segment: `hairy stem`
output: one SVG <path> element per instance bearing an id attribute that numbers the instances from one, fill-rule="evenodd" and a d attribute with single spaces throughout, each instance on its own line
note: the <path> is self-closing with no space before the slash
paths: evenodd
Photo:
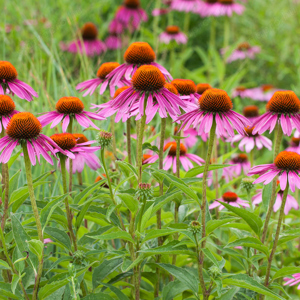
<path id="1" fill-rule="evenodd" d="M 146 117 L 145 111 L 140 121 L 139 133 L 138 137 L 137 146 L 137 158 L 138 176 L 138 182 L 141 183 L 142 181 L 142 157 L 143 159 L 142 151 L 143 139 L 145 127 Z"/>
<path id="2" fill-rule="evenodd" d="M 179 138 L 178 138 L 176 146 L 176 177 L 180 178 L 180 144 L 181 142 L 180 138 Z M 182 136 L 180 131 L 177 133 L 178 137 Z"/>
<path id="3" fill-rule="evenodd" d="M 129 118 L 126 122 L 126 133 L 127 145 L 128 161 L 129 164 L 132 164 L 131 149 L 131 119 Z"/>
<path id="4" fill-rule="evenodd" d="M 110 120 L 111 122 L 110 121 L 111 132 L 113 137 L 112 140 L 112 144 L 114 159 L 114 161 L 117 155 L 116 145 L 115 130 L 115 124 L 114 119 L 112 116 Z"/>
<path id="5" fill-rule="evenodd" d="M 72 190 L 72 186 L 73 172 L 73 160 L 71 159 L 69 159 L 69 171 L 70 169 L 69 174 L 69 191 L 71 194 Z M 67 129 L 68 133 L 72 134 L 73 130 L 73 119 L 74 118 L 70 117 L 70 121 Z"/>

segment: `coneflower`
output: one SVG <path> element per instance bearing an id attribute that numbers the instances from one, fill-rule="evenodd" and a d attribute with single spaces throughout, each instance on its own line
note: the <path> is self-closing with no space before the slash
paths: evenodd
<path id="1" fill-rule="evenodd" d="M 286 151 L 290 151 L 295 152 L 299 154 L 300 154 L 300 137 L 295 137 L 295 136 L 291 138 L 290 145 L 286 150 Z"/>
<path id="2" fill-rule="evenodd" d="M 4 129 L 5 130 L 9 121 L 14 114 L 18 113 L 19 112 L 15 110 L 15 104 L 13 100 L 7 95 L 0 95 L 0 133 L 2 133 L 2 129 Z"/>
<path id="3" fill-rule="evenodd" d="M 196 92 L 200 95 L 201 95 L 207 90 L 212 88 L 212 86 L 210 84 L 206 83 L 200 83 L 198 84 L 197 84 L 196 88 Z"/>
<path id="4" fill-rule="evenodd" d="M 203 0 L 199 6 L 198 9 L 198 13 L 199 13 L 201 17 L 206 17 L 215 16 L 215 9 L 217 6 L 217 4 L 218 0 Z"/>
<path id="5" fill-rule="evenodd" d="M 192 80 L 186 79 L 174 79 L 171 83 L 175 86 L 177 90 L 180 95 L 180 97 L 182 100 L 186 100 L 192 102 L 197 102 L 200 96 L 197 92 L 197 89 L 195 84 Z"/>
<path id="6" fill-rule="evenodd" d="M 164 32 L 159 35 L 159 38 L 161 42 L 165 44 L 169 44 L 171 41 L 175 41 L 178 44 L 186 44 L 187 42 L 187 36 L 182 32 L 181 32 L 179 27 L 177 26 L 167 26 Z"/>
<path id="7" fill-rule="evenodd" d="M 174 10 L 189 13 L 187 12 L 197 13 L 201 4 L 201 1 L 199 0 L 173 0 L 171 3 L 171 9 Z"/>
<path id="8" fill-rule="evenodd" d="M 243 60 L 247 58 L 252 59 L 254 59 L 256 54 L 260 53 L 261 49 L 259 46 L 251 46 L 248 42 L 244 42 L 240 44 L 239 44 L 237 48 L 232 52 L 226 60 L 227 63 L 230 63 L 237 60 Z M 221 54 L 223 55 L 226 53 L 227 49 L 221 49 Z"/>
<path id="9" fill-rule="evenodd" d="M 258 119 L 259 115 L 259 108 L 257 106 L 253 105 L 250 105 L 243 108 L 243 114 L 252 124 Z"/>
<path id="10" fill-rule="evenodd" d="M 123 79 L 125 78 L 120 78 L 116 85 L 111 84 L 109 79 L 107 78 L 108 74 L 118 67 L 120 66 L 120 64 L 116 62 L 107 62 L 102 64 L 99 68 L 97 72 L 97 78 L 88 80 L 78 84 L 75 88 L 81 92 L 85 91 L 84 95 L 83 93 L 83 97 L 84 97 L 88 95 L 92 95 L 95 91 L 97 87 L 101 85 L 99 93 L 101 96 L 105 91 L 108 86 L 110 90 L 110 95 L 113 96 L 115 92 L 115 88 L 116 86 L 121 87 L 125 85 L 129 85 L 130 81 Z"/>
<path id="11" fill-rule="evenodd" d="M 106 119 L 95 113 L 84 111 L 84 105 L 80 99 L 76 97 L 61 97 L 56 104 L 56 111 L 49 112 L 45 113 L 38 118 L 42 125 L 43 126 L 51 123 L 51 129 L 57 125 L 62 121 L 62 126 L 63 132 L 67 132 L 66 131 L 72 119 L 76 119 L 77 121 L 82 127 L 87 128 L 91 126 L 99 130 L 99 128 L 89 119 L 100 120 Z"/>
<path id="12" fill-rule="evenodd" d="M 218 0 L 218 1 L 214 7 L 211 10 L 214 16 L 226 16 L 231 17 L 233 13 L 235 13 L 241 15 L 244 11 L 245 7 L 242 5 L 238 3 L 236 3 L 236 0 Z"/>
<path id="13" fill-rule="evenodd" d="M 214 208 L 219 207 L 219 210 L 221 210 L 225 208 L 222 204 L 222 202 L 223 202 L 235 207 L 241 207 L 239 206 L 246 207 L 250 207 L 249 203 L 247 201 L 240 198 L 238 196 L 236 193 L 228 191 L 223 194 L 221 198 L 218 199 L 211 204 L 210 203 L 209 209 L 213 209 Z"/>
<path id="14" fill-rule="evenodd" d="M 0 61 L 0 95 L 4 95 L 8 91 L 14 95 L 16 95 L 20 98 L 29 101 L 29 102 L 33 100 L 33 96 L 38 98 L 38 95 L 34 89 L 27 84 L 17 78 L 18 74 L 16 69 L 10 62 L 6 61 Z"/>

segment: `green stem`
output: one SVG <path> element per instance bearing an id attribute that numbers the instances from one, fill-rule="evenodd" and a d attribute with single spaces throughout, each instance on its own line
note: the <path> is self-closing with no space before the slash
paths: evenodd
<path id="1" fill-rule="evenodd" d="M 180 205 L 176 202 L 175 202 L 174 219 L 174 223 L 176 224 L 178 223 L 179 211 L 179 207 Z M 177 256 L 175 253 L 172 258 L 172 265 L 176 265 L 176 262 Z M 178 232 L 177 234 L 176 232 L 174 235 L 174 240 L 178 240 L 179 236 Z M 173 276 L 172 279 L 173 281 Z"/>
<path id="2" fill-rule="evenodd" d="M 131 119 L 129 118 L 126 122 L 126 131 L 127 145 L 128 161 L 129 164 L 132 164 L 131 145 Z"/>
<path id="3" fill-rule="evenodd" d="M 289 188 L 289 184 L 287 181 L 287 185 L 284 191 L 282 201 L 279 217 L 277 225 L 277 228 L 273 245 L 271 253 L 268 260 L 268 264 L 266 272 L 265 282 L 265 286 L 268 287 L 269 283 L 269 279 L 271 270 L 272 261 L 275 254 L 278 242 L 281 229 L 282 222 L 284 215 L 284 210 L 287 198 Z"/>
<path id="4" fill-rule="evenodd" d="M 157 52 L 158 46 L 158 30 L 159 26 L 158 26 L 160 18 L 160 15 L 158 15 L 158 16 L 154 18 L 153 23 L 153 32 L 154 40 L 153 42 L 155 46 L 155 52 Z M 161 5 L 161 0 L 156 0 L 155 7 L 155 9 L 160 9 Z"/>
<path id="5" fill-rule="evenodd" d="M 226 53 L 228 50 L 229 43 L 230 39 L 230 20 L 228 16 L 225 16 L 224 25 L 224 46 L 223 46 L 225 53 L 226 54 Z M 225 55 L 224 56 L 224 60 L 226 59 L 226 55 Z"/>
<path id="6" fill-rule="evenodd" d="M 72 215 L 71 210 L 69 204 L 69 196 L 67 195 L 64 200 L 67 218 L 68 227 L 72 241 L 73 241 L 74 249 L 76 252 L 77 250 L 77 239 L 75 234 L 74 233 L 72 223 Z M 62 177 L 63 185 L 63 189 L 65 194 L 67 194 L 68 190 L 67 189 L 67 183 L 66 160 L 66 156 L 62 155 L 61 154 L 60 160 Z M 70 168 L 70 173 L 72 173 L 71 170 Z M 72 160 L 70 159 L 69 159 L 70 161 Z"/>
<path id="7" fill-rule="evenodd" d="M 189 33 L 190 19 L 191 14 L 190 12 L 186 12 L 188 13 L 185 13 L 184 24 L 184 30 L 185 34 L 189 35 L 187 34 Z"/>
<path id="8" fill-rule="evenodd" d="M 113 136 L 112 140 L 112 144 L 114 159 L 113 158 L 114 162 L 116 157 L 117 156 L 116 143 L 115 127 L 115 124 L 114 119 L 112 116 L 110 120 L 111 121 L 110 124 L 112 136 Z"/>
<path id="9" fill-rule="evenodd" d="M 73 160 L 71 159 L 69 159 L 69 193 L 73 192 L 72 191 L 72 187 L 73 171 Z M 73 119 L 74 118 L 70 117 L 70 121 L 67 129 L 68 133 L 72 134 L 73 130 Z"/>
<path id="10" fill-rule="evenodd" d="M 180 149 L 181 139 L 180 141 L 181 132 L 179 131 L 177 135 L 178 135 L 179 139 L 178 137 L 176 148 L 176 175 L 179 179 L 180 177 Z"/>
<path id="11" fill-rule="evenodd" d="M 137 158 L 138 176 L 138 182 L 141 183 L 142 181 L 142 157 L 143 159 L 142 151 L 143 139 L 145 127 L 146 118 L 145 109 L 144 107 L 144 113 L 140 121 L 139 133 L 138 137 L 137 146 Z M 144 102 L 144 106 L 145 108 L 145 104 Z"/>
<path id="12" fill-rule="evenodd" d="M 202 239 L 205 238 L 206 234 L 206 205 L 207 201 L 206 197 L 207 179 L 208 171 L 213 148 L 216 130 L 216 123 L 215 119 L 213 119 L 213 123 L 210 132 L 210 134 L 208 142 L 208 148 L 205 163 L 203 175 L 202 186 L 202 193 L 201 214 L 202 235 Z M 204 254 L 202 251 L 200 254 L 200 264 L 199 268 L 200 272 L 200 283 L 202 288 L 203 298 L 203 299 L 207 299 L 207 293 L 206 287 L 204 281 L 203 274 Z M 206 240 L 205 239 L 202 243 L 201 248 L 204 249 L 206 244 Z"/>
<path id="13" fill-rule="evenodd" d="M 23 143 L 22 148 L 23 146 L 23 151 L 25 164 L 26 176 L 27 180 L 28 190 L 31 202 L 31 204 L 34 216 L 36 223 L 38 236 L 40 241 L 44 243 L 42 227 L 39 215 L 35 197 L 34 192 L 32 176 L 31 165 L 30 158 L 29 157 L 26 143 Z M 43 251 L 41 260 L 39 261 L 38 270 L 35 279 L 35 283 L 32 298 L 32 300 L 36 300 L 41 276 L 42 276 L 43 264 L 43 259 L 44 251 Z"/>
<path id="14" fill-rule="evenodd" d="M 262 240 L 261 238 L 262 243 L 264 243 L 266 239 L 269 223 L 273 209 L 273 208 L 276 198 L 277 178 L 279 176 L 277 176 L 273 179 L 272 184 L 272 190 L 271 197 L 265 221 L 262 236 Z M 281 143 L 283 134 L 283 132 L 280 125 L 277 126 L 276 139 L 275 141 L 273 158 L 275 161 L 275 159 L 279 153 Z"/>
<path id="15" fill-rule="evenodd" d="M 254 165 L 254 150 L 253 148 L 250 152 L 250 159 L 251 169 Z"/>

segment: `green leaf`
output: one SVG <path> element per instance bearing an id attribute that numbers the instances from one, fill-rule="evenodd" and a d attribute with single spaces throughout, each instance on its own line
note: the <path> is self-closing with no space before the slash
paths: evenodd
<path id="1" fill-rule="evenodd" d="M 155 238 L 172 234 L 177 232 L 177 230 L 171 229 L 158 229 L 156 230 L 149 230 L 146 235 L 142 242 L 143 243 L 154 238 Z"/>
<path id="2" fill-rule="evenodd" d="M 272 182 L 270 183 L 266 185 L 265 184 L 262 190 L 262 202 L 265 209 L 267 209 L 271 198 L 272 190 Z"/>
<path id="3" fill-rule="evenodd" d="M 94 294 L 91 294 L 81 299 L 84 300 L 100 300 L 98 299 L 105 300 L 114 300 L 114 298 L 113 298 L 107 294 L 101 292 Z"/>
<path id="4" fill-rule="evenodd" d="M 13 277 L 11 283 L 11 289 L 13 293 L 14 295 L 15 293 L 15 291 L 18 284 L 20 278 L 19 275 L 15 274 L 13 274 Z"/>
<path id="5" fill-rule="evenodd" d="M 162 293 L 162 299 L 165 300 L 171 300 L 183 292 L 188 289 L 186 285 L 184 283 L 177 280 L 169 282 L 167 285 L 164 286 Z"/>
<path id="6" fill-rule="evenodd" d="M 173 241 L 165 245 L 160 246 L 155 248 L 151 248 L 143 250 L 140 250 L 139 252 L 147 255 L 147 256 L 151 255 L 166 254 L 164 255 L 179 254 L 184 255 L 195 256 L 195 252 L 189 250 L 187 246 L 182 244 L 183 245 L 178 245 L 181 243 L 177 241 Z"/>
<path id="7" fill-rule="evenodd" d="M 234 213 L 243 219 L 259 237 L 260 233 L 263 223 L 260 217 L 259 217 L 253 213 L 247 210 L 235 207 L 223 202 L 221 204 Z"/>
<path id="8" fill-rule="evenodd" d="M 48 269 L 46 273 L 44 274 L 46 275 L 54 268 L 62 262 L 68 261 L 68 262 L 72 260 L 73 258 L 70 256 L 64 256 L 62 257 L 61 257 L 54 262 L 53 263 Z"/>
<path id="9" fill-rule="evenodd" d="M 27 241 L 27 242 L 29 246 L 30 251 L 36 255 L 39 259 L 39 261 L 41 261 L 43 257 L 43 252 L 44 244 L 39 240 L 33 239 L 29 241 Z"/>
<path id="10" fill-rule="evenodd" d="M 220 296 L 221 297 L 216 298 L 216 300 L 232 300 L 235 295 L 239 290 L 239 287 L 231 287 L 230 290 L 229 290 L 225 293 Z"/>
<path id="11" fill-rule="evenodd" d="M 24 299 L 23 297 L 19 298 L 19 296 L 14 295 L 11 291 L 11 285 L 10 283 L 6 283 L 0 282 L 0 292 L 1 296 L 8 296 L 2 299 L 9 299 L 9 298 L 14 299 L 21 300 L 19 299 Z"/>
<path id="12" fill-rule="evenodd" d="M 8 168 L 10 169 L 12 165 L 19 156 L 21 154 L 22 150 L 19 150 L 16 154 L 12 155 L 8 162 Z"/>
<path id="13" fill-rule="evenodd" d="M 130 242 L 134 243 L 134 241 L 129 233 L 128 233 L 124 231 L 117 231 L 119 232 L 115 232 L 101 235 L 91 236 L 87 236 L 93 239 L 100 240 L 104 240 L 121 239 L 126 240 Z"/>
<path id="14" fill-rule="evenodd" d="M 192 177 L 194 177 L 204 172 L 204 167 L 206 166 L 200 166 L 193 168 L 188 171 L 185 175 L 185 178 Z M 220 169 L 222 169 L 226 167 L 233 166 L 231 165 L 217 164 L 214 164 L 210 165 L 208 170 L 210 171 Z"/>
<path id="15" fill-rule="evenodd" d="M 52 227 L 46 227 L 44 231 L 44 232 L 50 236 L 57 242 L 63 247 L 61 248 L 65 248 L 68 250 L 72 251 L 72 248 L 70 239 L 67 233 L 64 231 L 60 229 Z"/>
<path id="16" fill-rule="evenodd" d="M 18 170 L 11 178 L 10 176 L 9 183 L 9 193 L 10 195 L 14 192 L 13 191 L 17 190 L 18 186 L 19 179 L 21 171 L 22 170 Z"/>
<path id="17" fill-rule="evenodd" d="M 152 213 L 152 209 L 154 205 L 154 202 L 146 211 L 143 215 L 142 217 L 141 224 L 141 231 L 142 233 L 144 229 L 148 220 L 149 220 Z"/>
<path id="18" fill-rule="evenodd" d="M 93 289 L 95 289 L 103 279 L 104 279 L 115 270 L 122 264 L 123 260 L 122 258 L 115 258 L 117 259 L 105 260 L 100 264 L 100 265 L 95 268 L 93 272 L 92 279 Z"/>
<path id="19" fill-rule="evenodd" d="M 125 161 L 117 160 L 116 163 L 120 168 L 122 172 L 127 176 L 125 177 L 129 177 L 130 174 L 133 173 L 137 179 L 138 175 L 136 169 L 130 164 Z"/>
<path id="20" fill-rule="evenodd" d="M 219 264 L 217 260 L 213 254 L 212 254 L 210 250 L 206 248 L 207 249 L 202 249 L 202 250 L 205 255 L 213 264 L 219 268 Z"/>
<path id="21" fill-rule="evenodd" d="M 102 285 L 109 288 L 118 298 L 120 300 L 129 300 L 129 298 L 120 290 L 114 286 L 110 284 L 101 282 Z"/>
<path id="22" fill-rule="evenodd" d="M 7 262 L 4 261 L 0 259 L 0 269 L 11 269 Z"/>
<path id="23" fill-rule="evenodd" d="M 120 193 L 116 195 L 123 201 L 126 206 L 131 212 L 135 214 L 137 212 L 139 205 L 139 203 L 137 199 L 131 195 L 129 194 L 124 193 Z"/>
<path id="24" fill-rule="evenodd" d="M 85 203 L 85 204 L 80 210 L 77 216 L 76 215 L 76 220 L 75 225 L 76 231 L 78 231 L 80 227 L 86 213 L 90 206 L 94 200 L 94 198 L 91 199 Z"/>
<path id="25" fill-rule="evenodd" d="M 263 285 L 247 275 L 243 274 L 237 274 L 223 279 L 223 284 L 231 285 L 236 286 L 254 291 L 263 295 L 268 296 L 273 299 L 281 300 L 285 299 L 279 295 L 267 288 Z"/>
<path id="26" fill-rule="evenodd" d="M 300 267 L 285 267 L 281 269 L 276 272 L 273 277 L 272 280 L 276 280 L 276 279 L 290 275 L 297 273 L 300 273 Z"/>
<path id="27" fill-rule="evenodd" d="M 74 200 L 74 204 L 78 204 L 79 205 L 83 204 L 88 196 L 90 195 L 105 182 L 106 182 L 106 179 L 103 179 L 89 186 L 82 191 L 77 195 L 75 196 Z"/>
<path id="28" fill-rule="evenodd" d="M 229 223 L 236 220 L 236 218 L 225 218 L 227 219 L 215 220 L 211 220 L 207 222 L 206 227 L 206 233 L 207 235 L 211 233 L 216 229 L 220 227 L 225 224 Z"/>
<path id="29" fill-rule="evenodd" d="M 193 293 L 197 295 L 199 287 L 199 281 L 189 272 L 186 269 L 175 266 L 176 265 L 166 264 L 161 263 L 159 264 L 155 264 L 162 268 L 168 272 L 181 282 L 186 285 L 189 289 L 193 291 Z"/>

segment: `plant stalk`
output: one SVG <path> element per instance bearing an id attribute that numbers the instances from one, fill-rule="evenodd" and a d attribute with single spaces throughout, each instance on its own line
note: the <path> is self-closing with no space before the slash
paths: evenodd
<path id="1" fill-rule="evenodd" d="M 128 161 L 129 164 L 132 164 L 131 145 L 131 119 L 129 118 L 126 122 L 126 133 L 127 145 Z"/>

